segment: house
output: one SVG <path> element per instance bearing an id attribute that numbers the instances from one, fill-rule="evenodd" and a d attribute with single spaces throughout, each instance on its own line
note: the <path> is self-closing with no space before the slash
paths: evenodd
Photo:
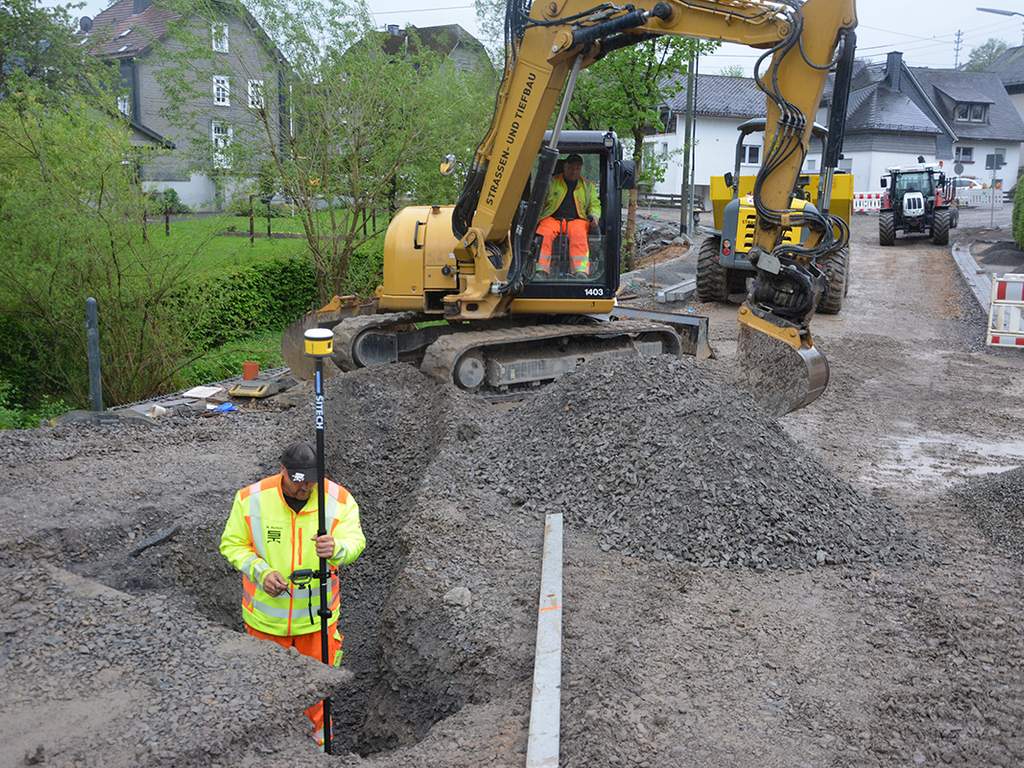
<path id="1" fill-rule="evenodd" d="M 417 27 L 410 25 L 404 29 L 390 23 L 381 34 L 383 38 L 382 47 L 387 54 L 398 54 L 408 50 L 417 50 L 421 46 L 451 60 L 458 71 L 493 71 L 493 65 L 483 44 L 458 24 L 451 24 L 427 27 Z"/>
<path id="2" fill-rule="evenodd" d="M 235 140 L 261 129 L 262 124 L 256 110 L 266 110 L 267 118 L 278 139 L 288 130 L 288 119 L 283 105 L 285 60 L 252 16 L 185 20 L 194 37 L 209 47 L 209 59 L 196 64 L 194 88 L 187 91 L 180 109 L 181 120 L 172 120 L 166 108 L 171 100 L 159 77 L 169 61 L 162 57 L 159 42 L 181 51 L 181 46 L 169 36 L 174 25 L 183 22 L 176 12 L 147 0 L 117 0 L 82 29 L 92 42 L 94 55 L 118 62 L 125 92 L 117 106 L 128 117 L 135 133 L 176 149 L 147 163 L 141 168 L 141 179 L 146 190 L 174 189 L 184 203 L 198 210 L 220 210 L 231 190 L 214 170 L 217 165 L 225 166 L 230 162 L 223 150 Z"/>
<path id="3" fill-rule="evenodd" d="M 1019 46 L 1005 50 L 989 67 L 988 71 L 998 74 L 1012 102 L 1020 115 L 1024 118 L 1024 46 Z"/>
<path id="4" fill-rule="evenodd" d="M 914 67 L 907 66 L 901 52 L 890 52 L 885 62 L 874 63 L 858 62 L 851 90 L 844 150 L 845 157 L 851 160 L 857 192 L 876 191 L 888 167 L 915 163 L 922 155 L 927 162 L 935 162 L 949 174 L 972 178 L 991 184 L 992 172 L 986 170 L 986 156 L 1001 155 L 1006 165 L 996 175 L 996 182 L 1008 186 L 1015 184 L 1020 163 L 1020 145 L 1024 138 L 1024 122 L 1008 96 L 999 76 L 993 73 Z M 826 92 L 824 104 L 828 104 L 831 94 Z"/>
<path id="5" fill-rule="evenodd" d="M 695 205 L 709 209 L 710 178 L 733 170 L 739 133 L 737 129 L 744 121 L 765 115 L 766 98 L 752 78 L 698 73 L 696 80 L 695 105 L 695 140 L 696 148 L 694 162 Z M 686 75 L 673 75 L 667 86 L 676 93 L 660 109 L 662 130 L 644 138 L 645 156 L 656 155 L 666 162 L 664 179 L 653 186 L 652 191 L 659 194 L 681 194 L 685 117 L 687 105 Z M 760 166 L 763 138 L 761 133 L 747 135 L 742 143 L 741 174 L 754 174 Z M 804 168 L 813 172 L 815 163 L 810 161 Z"/>
<path id="6" fill-rule="evenodd" d="M 1000 155 L 1006 164 L 995 179 L 1009 188 L 1015 183 L 1021 158 L 1021 143 L 1024 139 L 1024 124 L 999 74 L 906 66 L 901 52 L 891 52 L 884 63 L 856 62 L 849 102 L 841 168 L 853 172 L 856 192 L 877 191 L 888 167 L 917 163 L 919 157 L 938 164 L 951 175 L 960 175 L 991 184 L 992 174 L 985 169 L 986 155 Z M 695 99 L 695 183 L 698 200 L 706 198 L 709 178 L 732 168 L 737 126 L 747 118 L 765 116 L 765 97 L 751 78 L 698 75 Z M 681 153 L 686 103 L 685 77 L 677 77 L 674 82 L 679 91 L 661 108 L 664 131 L 645 138 L 646 147 L 669 159 L 664 181 L 654 186 L 654 192 L 678 194 L 681 187 Z M 742 173 L 754 173 L 761 162 L 761 136 L 752 134 L 744 141 Z M 813 142 L 802 170 L 810 174 L 820 170 L 821 150 L 819 142 Z M 832 93 L 828 86 L 815 120 L 827 126 Z"/>

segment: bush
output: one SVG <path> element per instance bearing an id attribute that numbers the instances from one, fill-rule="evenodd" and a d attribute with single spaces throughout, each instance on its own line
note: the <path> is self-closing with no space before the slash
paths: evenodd
<path id="1" fill-rule="evenodd" d="M 237 216 L 248 217 L 249 213 L 249 198 L 247 194 L 241 194 L 233 197 L 226 209 L 229 214 Z M 291 207 L 283 203 L 271 203 L 271 218 L 288 217 L 292 215 Z M 256 219 L 265 219 L 267 215 L 267 207 L 258 196 L 253 199 L 253 208 Z"/>
<path id="2" fill-rule="evenodd" d="M 1024 249 L 1024 182 L 1018 182 L 1014 199 L 1013 218 L 1013 237 L 1018 247 Z"/>
<path id="3" fill-rule="evenodd" d="M 25 407 L 17 402 L 17 395 L 13 384 L 0 375 L 0 429 L 25 429 L 38 427 L 42 421 L 50 419 L 70 409 L 68 405 L 62 400 L 45 397 L 33 407 Z"/>
<path id="4" fill-rule="evenodd" d="M 152 213 L 154 212 L 161 215 L 166 214 L 187 214 L 192 212 L 190 207 L 182 202 L 177 192 L 173 188 L 161 191 L 152 191 L 146 194 L 152 205 L 147 205 L 148 210 Z"/>

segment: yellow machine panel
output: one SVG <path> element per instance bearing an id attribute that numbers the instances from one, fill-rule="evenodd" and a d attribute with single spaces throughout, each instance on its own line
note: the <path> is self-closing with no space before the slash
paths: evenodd
<path id="1" fill-rule="evenodd" d="M 451 230 L 452 206 L 414 206 L 405 208 L 395 214 L 385 235 L 384 252 L 384 283 L 378 290 L 379 306 L 387 311 L 412 310 L 441 312 L 441 307 L 427 308 L 426 291 L 458 291 L 453 251 L 457 241 Z"/>
<path id="2" fill-rule="evenodd" d="M 830 212 L 840 217 L 848 224 L 852 222 L 853 204 L 854 178 L 852 174 L 836 174 L 833 178 L 833 182 Z M 723 226 L 725 206 L 732 200 L 732 189 L 726 185 L 724 176 L 712 176 L 710 190 L 715 228 L 721 230 Z M 739 180 L 739 196 L 745 198 L 752 194 L 756 176 L 741 176 Z M 817 207 L 819 174 L 810 174 L 808 178 L 807 190 L 810 194 L 810 202 Z"/>

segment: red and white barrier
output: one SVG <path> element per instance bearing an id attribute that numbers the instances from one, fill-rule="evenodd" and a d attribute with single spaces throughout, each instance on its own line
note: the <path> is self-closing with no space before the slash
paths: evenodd
<path id="1" fill-rule="evenodd" d="M 993 275 L 992 297 L 987 338 L 987 345 L 992 346 L 1024 348 L 1024 274 Z"/>
<path id="2" fill-rule="evenodd" d="M 867 193 L 855 193 L 853 203 L 854 213 L 860 213 L 865 214 L 880 211 L 885 192 L 869 192 Z"/>

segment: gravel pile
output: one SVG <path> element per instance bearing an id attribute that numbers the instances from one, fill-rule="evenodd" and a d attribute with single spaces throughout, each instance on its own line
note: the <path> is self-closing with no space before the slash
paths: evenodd
<path id="1" fill-rule="evenodd" d="M 794 442 L 774 420 L 712 368 L 688 359 L 659 358 L 590 364 L 485 427 L 489 436 L 473 441 L 460 470 L 472 476 L 471 486 L 494 488 L 513 507 L 536 513 L 564 512 L 569 525 L 583 525 L 597 532 L 603 549 L 646 558 L 715 567 L 804 568 L 833 563 L 882 563 L 898 561 L 912 549 L 895 512 L 855 491 Z M 436 490 L 457 502 L 462 485 Z M 457 452 L 465 448 L 454 444 L 445 449 Z"/>
<path id="2" fill-rule="evenodd" d="M 211 625 L 190 613 L 173 608 L 164 597 L 153 594 L 143 601 L 53 568 L 27 562 L 16 568 L 0 568 L 0 581 L 5 610 L 0 627 L 4 642 L 0 665 L 5 690 L 0 709 L 5 735 L 0 746 L 0 765 L 93 766 L 290 765 L 272 753 L 302 755 L 304 766 L 330 765 L 305 735 L 302 710 L 328 689 L 342 690 L 350 676 L 266 644 L 248 642 L 239 634 Z"/>
<path id="3" fill-rule="evenodd" d="M 1001 549 L 1024 561 L 1024 466 L 995 475 L 972 479 L 961 484 L 952 491 L 957 504 L 973 518 L 985 536 Z"/>

